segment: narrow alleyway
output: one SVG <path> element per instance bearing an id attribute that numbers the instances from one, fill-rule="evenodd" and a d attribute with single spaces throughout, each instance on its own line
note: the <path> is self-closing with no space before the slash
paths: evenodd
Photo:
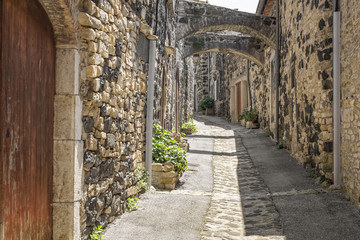
<path id="1" fill-rule="evenodd" d="M 360 215 L 357 209 L 347 201 L 342 193 L 330 190 L 314 183 L 302 167 L 283 149 L 278 149 L 274 143 L 259 130 L 252 130 L 246 129 L 236 124 L 231 124 L 217 117 L 207 116 L 197 116 L 197 125 L 199 132 L 189 137 L 190 149 L 188 154 L 189 170 L 182 176 L 181 181 L 177 189 L 171 192 L 153 192 L 144 194 L 139 201 L 140 208 L 136 211 L 124 214 L 121 218 L 109 225 L 105 235 L 105 240 L 120 239 L 187 239 L 285 239 L 289 240 L 318 239 L 340 240 L 351 239 L 359 239 L 360 233 Z"/>

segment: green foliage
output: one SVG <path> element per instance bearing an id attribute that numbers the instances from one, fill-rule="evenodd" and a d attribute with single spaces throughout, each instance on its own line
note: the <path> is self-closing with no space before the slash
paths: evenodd
<path id="1" fill-rule="evenodd" d="M 315 179 L 317 176 L 315 169 L 311 169 L 308 173 L 308 177 L 313 178 Z"/>
<path id="2" fill-rule="evenodd" d="M 148 190 L 148 186 L 147 181 L 149 175 L 146 169 L 142 168 L 135 170 L 135 176 L 137 181 L 135 187 L 136 185 L 137 190 L 140 191 L 144 190 Z"/>
<path id="3" fill-rule="evenodd" d="M 90 236 L 90 239 L 93 240 L 104 240 L 103 230 L 101 225 L 100 225 L 96 227 L 95 226 Z"/>
<path id="4" fill-rule="evenodd" d="M 265 136 L 268 137 L 270 137 L 270 132 L 268 130 L 266 133 L 265 131 Z"/>
<path id="5" fill-rule="evenodd" d="M 197 41 L 197 40 L 193 42 L 193 45 L 192 45 L 195 50 L 199 50 L 200 49 L 205 45 L 204 41 Z"/>
<path id="6" fill-rule="evenodd" d="M 283 149 L 284 148 L 283 144 L 278 144 L 278 149 Z"/>
<path id="7" fill-rule="evenodd" d="M 201 12 L 199 11 L 201 10 L 199 5 L 196 5 L 194 8 L 194 12 L 197 13 Z"/>
<path id="8" fill-rule="evenodd" d="M 193 133 L 197 132 L 196 126 L 195 125 L 191 119 L 190 121 L 183 123 L 182 122 L 181 128 L 191 129 Z"/>
<path id="9" fill-rule="evenodd" d="M 230 122 L 230 118 L 227 116 L 224 115 L 220 117 L 222 118 L 222 119 L 227 121 Z"/>
<path id="10" fill-rule="evenodd" d="M 254 120 L 252 119 L 256 119 L 258 118 L 258 114 L 256 109 L 254 109 L 251 111 L 246 110 L 242 112 L 243 113 L 239 115 L 238 118 L 239 121 L 243 119 L 247 122 L 250 121 Z"/>
<path id="11" fill-rule="evenodd" d="M 127 198 L 126 203 L 126 211 L 133 211 L 137 210 L 139 206 L 138 207 L 137 201 L 138 203 L 138 198 L 136 197 L 132 197 L 134 198 Z"/>
<path id="12" fill-rule="evenodd" d="M 175 171 L 180 172 L 178 173 L 184 172 L 187 168 L 187 161 L 185 157 L 186 152 L 180 148 L 176 140 L 172 138 L 172 133 L 164 129 L 159 125 L 154 125 L 153 134 L 154 132 L 152 145 L 153 149 L 152 154 L 153 162 L 160 163 L 170 162 L 174 165 Z"/>
<path id="13" fill-rule="evenodd" d="M 205 110 L 207 108 L 213 108 L 214 104 L 214 99 L 211 98 L 207 96 L 204 96 L 202 100 L 200 101 L 200 105 L 199 105 L 201 110 Z"/>

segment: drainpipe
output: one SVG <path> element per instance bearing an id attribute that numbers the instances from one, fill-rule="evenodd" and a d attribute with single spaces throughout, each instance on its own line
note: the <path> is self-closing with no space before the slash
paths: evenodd
<path id="1" fill-rule="evenodd" d="M 247 60 L 247 77 L 248 91 L 250 102 L 249 100 L 250 104 L 250 110 L 252 110 L 252 97 L 251 92 L 250 77 L 250 60 Z"/>
<path id="2" fill-rule="evenodd" d="M 279 44 L 280 36 L 280 21 L 279 4 L 279 0 L 276 0 L 276 44 L 275 63 L 275 88 L 276 86 L 275 101 L 276 105 L 275 112 L 276 134 L 276 143 L 279 144 L 279 93 L 280 73 L 280 48 Z"/>
<path id="3" fill-rule="evenodd" d="M 341 20 L 341 16 L 338 5 L 338 1 L 334 0 L 333 3 L 333 73 L 334 77 L 333 82 L 333 119 L 334 129 L 333 152 L 333 170 L 334 168 L 333 176 L 333 180 L 334 186 L 340 186 L 341 182 L 341 134 L 341 79 L 341 53 L 340 38 L 341 34 L 340 30 Z"/>
<path id="4" fill-rule="evenodd" d="M 148 186 L 151 187 L 152 173 L 152 146 L 153 124 L 153 120 L 154 98 L 154 93 L 155 71 L 156 43 L 157 37 L 155 36 L 147 36 L 150 41 L 149 54 L 149 68 L 148 75 L 147 98 L 147 104 L 146 127 L 146 148 L 145 163 L 145 167 L 149 175 L 148 178 Z"/>

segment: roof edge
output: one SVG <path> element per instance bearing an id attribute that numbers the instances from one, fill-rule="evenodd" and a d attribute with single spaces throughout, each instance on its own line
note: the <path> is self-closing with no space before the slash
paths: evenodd
<path id="1" fill-rule="evenodd" d="M 256 14 L 258 14 L 262 15 L 266 6 L 267 2 L 267 0 L 259 0 L 258 6 L 257 7 Z"/>

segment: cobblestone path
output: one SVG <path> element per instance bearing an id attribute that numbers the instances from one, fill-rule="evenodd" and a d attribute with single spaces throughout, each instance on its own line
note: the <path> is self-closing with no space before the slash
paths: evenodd
<path id="1" fill-rule="evenodd" d="M 203 240 L 220 239 L 239 239 L 243 240 L 264 239 L 284 239 L 280 218 L 273 203 L 269 192 L 266 186 L 263 182 L 257 170 L 254 166 L 238 134 L 231 130 L 224 130 L 224 128 L 213 126 L 211 133 L 215 138 L 213 158 L 214 176 L 214 187 L 211 199 L 210 207 L 207 213 L 205 221 L 205 225 L 201 235 Z"/>

